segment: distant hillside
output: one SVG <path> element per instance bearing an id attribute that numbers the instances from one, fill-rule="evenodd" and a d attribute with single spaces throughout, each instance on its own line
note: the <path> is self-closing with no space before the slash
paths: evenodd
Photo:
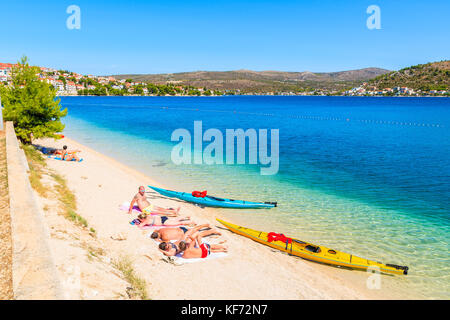
<path id="1" fill-rule="evenodd" d="M 398 71 L 394 71 L 377 77 L 369 81 L 368 85 L 377 87 L 379 89 L 398 87 L 407 87 L 412 89 L 425 91 L 434 90 L 446 90 L 450 89 L 450 60 L 445 60 L 447 61 L 436 62 L 425 64 L 421 64 L 402 69 Z"/>
<path id="2" fill-rule="evenodd" d="M 228 90 L 241 90 L 241 92 L 295 91 L 314 89 L 341 90 L 352 86 L 389 72 L 389 70 L 374 68 L 366 68 L 364 69 L 325 73 L 299 72 L 261 71 L 242 70 L 221 72 L 202 71 L 167 74 L 137 74 L 115 75 L 114 77 L 119 80 L 124 79 L 131 79 L 134 81 L 150 82 L 158 84 L 164 84 L 168 82 L 174 82 L 183 85 L 188 85 L 196 87 L 205 87 L 209 89 Z"/>

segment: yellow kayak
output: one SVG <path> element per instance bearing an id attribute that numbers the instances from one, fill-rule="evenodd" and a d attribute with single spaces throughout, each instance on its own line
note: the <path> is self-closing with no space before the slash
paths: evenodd
<path id="1" fill-rule="evenodd" d="M 236 225 L 217 219 L 217 220 L 231 231 L 253 240 L 271 247 L 308 260 L 336 266 L 346 267 L 354 269 L 365 270 L 369 268 L 372 270 L 379 270 L 380 272 L 392 274 L 402 274 L 406 275 L 408 271 L 408 267 L 391 264 L 386 264 L 369 260 L 322 246 L 315 245 L 291 238 L 287 238 L 282 235 L 254 230 Z"/>

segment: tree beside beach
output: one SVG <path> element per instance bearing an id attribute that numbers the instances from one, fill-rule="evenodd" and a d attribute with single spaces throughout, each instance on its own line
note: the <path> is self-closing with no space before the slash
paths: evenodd
<path id="1" fill-rule="evenodd" d="M 4 108 L 3 113 L 4 120 L 13 122 L 17 136 L 22 142 L 27 144 L 31 143 L 32 138 L 40 138 L 45 137 L 58 138 L 57 132 L 63 132 L 64 126 L 60 119 L 67 115 L 67 109 L 62 110 L 60 103 L 60 99 L 56 97 L 56 90 L 49 84 L 40 80 L 39 77 L 40 69 L 29 65 L 28 58 L 24 56 L 18 64 L 13 67 L 11 74 L 11 86 L 0 87 L 0 92 Z"/>

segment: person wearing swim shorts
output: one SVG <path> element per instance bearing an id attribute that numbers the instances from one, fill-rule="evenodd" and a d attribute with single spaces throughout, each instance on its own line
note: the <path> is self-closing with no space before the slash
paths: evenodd
<path id="1" fill-rule="evenodd" d="M 199 232 L 194 235 L 189 237 L 191 241 L 189 242 L 184 241 L 180 241 L 178 245 L 179 250 L 183 253 L 182 257 L 187 259 L 196 258 L 207 258 L 211 253 L 220 252 L 227 252 L 227 247 L 223 245 L 219 244 L 208 244 L 202 242 L 202 236 Z"/>
<path id="2" fill-rule="evenodd" d="M 194 234 L 195 232 L 199 231 L 203 237 L 215 234 L 220 235 L 222 234 L 218 230 L 214 228 L 209 224 L 203 224 L 190 229 L 186 229 L 188 228 L 182 226 L 177 228 L 168 228 L 160 229 L 155 231 L 151 234 L 151 238 L 157 241 L 186 240 L 189 236 Z M 207 230 L 201 231 L 199 230 L 207 228 Z"/>
<path id="3" fill-rule="evenodd" d="M 138 216 L 138 220 L 141 222 L 137 226 L 142 229 L 142 228 L 152 226 L 167 226 L 188 225 L 195 225 L 195 224 L 191 219 L 190 221 L 190 217 L 169 218 L 165 216 L 163 216 L 153 215 L 153 216 L 143 213 Z"/>
<path id="4" fill-rule="evenodd" d="M 177 209 L 169 208 L 167 209 L 153 205 L 147 199 L 145 195 L 145 188 L 142 186 L 140 186 L 137 194 L 133 197 L 128 212 L 131 215 L 134 205 L 137 204 L 140 210 L 144 213 L 149 214 L 147 215 L 153 214 L 157 215 L 176 216 L 179 214 L 180 208 L 179 206 Z"/>

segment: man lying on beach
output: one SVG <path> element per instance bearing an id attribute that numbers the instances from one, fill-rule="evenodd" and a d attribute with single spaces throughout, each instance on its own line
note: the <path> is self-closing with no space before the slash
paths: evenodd
<path id="1" fill-rule="evenodd" d="M 151 238 L 157 241 L 165 241 L 163 242 L 174 240 L 179 240 L 177 241 L 183 240 L 197 232 L 197 231 L 201 233 L 203 237 L 215 234 L 220 235 L 222 234 L 218 230 L 214 228 L 209 224 L 204 224 L 195 227 L 191 229 L 186 229 L 188 228 L 182 226 L 177 228 L 168 228 L 157 230 L 152 233 Z M 208 227 L 208 230 L 200 231 L 200 230 Z"/>
<path id="2" fill-rule="evenodd" d="M 77 152 L 81 152 L 81 150 L 77 150 L 69 151 L 68 152 L 67 147 L 65 144 L 61 153 L 61 159 L 65 161 L 71 161 L 74 159 L 79 162 L 80 160 L 78 156 L 76 154 Z"/>
<path id="3" fill-rule="evenodd" d="M 174 256 L 180 253 L 184 253 L 182 257 L 187 259 L 194 258 L 205 258 L 210 255 L 211 252 L 227 252 L 227 246 L 220 245 L 227 240 L 223 240 L 220 244 L 208 244 L 202 242 L 202 238 L 206 236 L 205 233 L 200 232 L 196 232 L 194 235 L 188 236 L 186 240 L 179 241 L 175 243 L 167 242 L 161 242 L 158 247 L 163 254 L 167 256 Z"/>
<path id="4" fill-rule="evenodd" d="M 136 202 L 140 210 L 144 213 L 149 214 L 153 213 L 154 214 L 170 216 L 177 216 L 180 210 L 180 206 L 176 209 L 170 208 L 167 209 L 150 204 L 150 203 L 145 196 L 145 188 L 140 185 L 138 193 L 134 196 L 129 208 L 128 213 L 130 215 Z"/>
<path id="5" fill-rule="evenodd" d="M 143 213 L 138 215 L 138 219 L 140 222 L 137 226 L 140 228 L 155 226 L 168 226 L 187 225 L 194 226 L 196 225 L 189 217 L 169 218 L 165 216 L 161 216 L 155 215 L 153 216 L 145 214 L 147 213 Z"/>
<path id="6" fill-rule="evenodd" d="M 63 149 L 52 148 L 48 147 L 42 147 L 38 146 L 37 148 L 43 153 L 47 155 L 62 155 L 64 151 L 64 148 L 68 149 L 67 148 L 67 146 L 64 146 Z M 81 150 L 75 150 L 73 151 L 67 151 L 68 154 L 72 154 L 74 153 L 81 152 Z"/>
<path id="7" fill-rule="evenodd" d="M 43 154 L 50 155 L 55 155 L 60 154 L 62 153 L 62 149 L 49 148 L 47 147 L 36 146 L 36 148 L 42 152 Z"/>

